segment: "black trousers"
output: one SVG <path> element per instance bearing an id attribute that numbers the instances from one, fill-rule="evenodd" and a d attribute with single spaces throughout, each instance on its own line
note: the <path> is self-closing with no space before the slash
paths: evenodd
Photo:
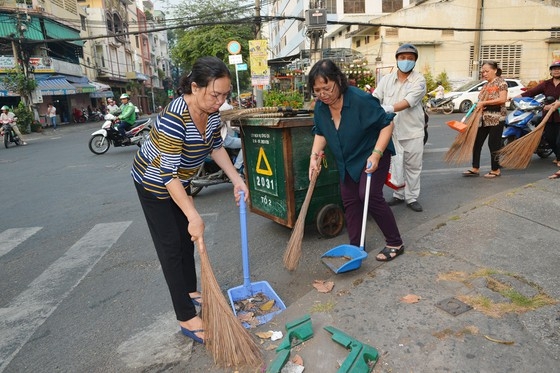
<path id="1" fill-rule="evenodd" d="M 499 158 L 496 152 L 501 149 L 502 139 L 502 135 L 504 123 L 500 121 L 499 125 L 493 126 L 483 126 L 478 129 L 474 145 L 473 146 L 473 151 L 472 168 L 480 168 L 480 158 L 483 145 L 488 136 L 488 145 L 491 156 L 491 170 L 498 170 L 500 167 L 499 162 Z"/>
<path id="2" fill-rule="evenodd" d="M 158 199 L 151 193 L 147 191 L 138 183 L 134 182 L 139 198 L 152 238 L 172 300 L 177 320 L 186 321 L 196 316 L 196 310 L 188 294 L 197 291 L 197 281 L 194 254 L 194 245 L 188 232 L 188 221 L 182 210 L 170 199 Z"/>
<path id="3" fill-rule="evenodd" d="M 560 160 L 560 123 L 548 122 L 544 130 L 544 137 L 553 151 L 556 156 L 556 160 Z"/>

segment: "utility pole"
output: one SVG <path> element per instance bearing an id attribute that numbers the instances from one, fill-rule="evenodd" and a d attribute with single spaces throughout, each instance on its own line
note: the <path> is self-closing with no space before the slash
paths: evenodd
<path id="1" fill-rule="evenodd" d="M 21 98 L 25 106 L 27 106 L 33 114 L 35 120 L 39 119 L 38 113 L 33 104 L 31 96 L 29 92 L 27 92 L 28 80 L 34 80 L 34 75 L 30 71 L 29 64 L 30 60 L 30 56 L 27 50 L 23 45 L 23 41 L 25 38 L 25 32 L 27 29 L 27 23 L 30 17 L 26 12 L 23 14 L 18 11 L 16 14 L 17 20 L 16 29 L 18 37 L 17 42 L 12 39 L 12 47 L 14 56 L 14 60 L 18 73 L 23 71 L 25 89 L 20 92 Z M 30 131 L 30 122 L 26 125 L 28 126 L 27 130 Z M 22 21 L 21 16 L 26 18 Z"/>
<path id="2" fill-rule="evenodd" d="M 481 57 L 480 55 L 482 39 L 482 31 L 479 30 L 483 27 L 484 5 L 484 0 L 477 0 L 476 24 L 475 28 L 478 30 L 474 34 L 473 52 L 472 71 L 472 76 L 473 80 L 477 80 L 479 77 L 479 72 L 480 68 L 479 63 Z"/>

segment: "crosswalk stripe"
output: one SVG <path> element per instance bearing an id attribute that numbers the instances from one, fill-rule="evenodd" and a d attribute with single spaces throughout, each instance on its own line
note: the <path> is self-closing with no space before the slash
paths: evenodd
<path id="1" fill-rule="evenodd" d="M 37 232 L 43 228 L 41 227 L 31 227 L 29 228 L 11 228 L 6 230 L 0 234 L 0 257 L 6 254 Z"/>
<path id="2" fill-rule="evenodd" d="M 111 223 L 97 224 L 84 236 L 31 283 L 28 288 L 6 306 L 0 309 L 0 371 L 1 373 L 33 334 L 56 309 L 59 305 L 92 269 L 124 232 L 132 222 L 126 221 Z"/>

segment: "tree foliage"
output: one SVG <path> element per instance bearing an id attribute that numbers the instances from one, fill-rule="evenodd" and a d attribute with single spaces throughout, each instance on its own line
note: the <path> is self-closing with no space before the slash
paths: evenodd
<path id="1" fill-rule="evenodd" d="M 23 73 L 19 71 L 14 69 L 6 73 L 6 74 L 2 80 L 4 86 L 10 90 L 19 94 L 22 96 L 29 96 L 37 87 L 37 82 L 33 79 L 28 78 Z"/>
<path id="2" fill-rule="evenodd" d="M 175 65 L 180 67 L 183 72 L 190 70 L 196 59 L 205 56 L 215 56 L 221 59 L 228 65 L 228 55 L 227 46 L 230 41 L 235 40 L 241 44 L 243 60 L 248 62 L 248 41 L 254 39 L 254 31 L 251 21 L 239 23 L 238 20 L 251 16 L 247 7 L 243 6 L 239 0 L 186 0 L 174 9 L 173 14 L 185 25 L 185 29 L 179 29 L 175 30 L 176 41 L 170 54 Z M 204 24 L 194 27 L 190 27 L 191 24 Z M 218 24 L 215 22 L 227 22 Z"/>

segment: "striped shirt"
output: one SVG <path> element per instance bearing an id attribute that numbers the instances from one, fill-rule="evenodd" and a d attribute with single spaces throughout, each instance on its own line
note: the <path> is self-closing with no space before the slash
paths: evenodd
<path id="1" fill-rule="evenodd" d="M 173 100 L 157 117 L 155 123 L 150 132 L 149 137 L 138 151 L 134 159 L 131 174 L 135 182 L 141 185 L 148 191 L 152 192 L 157 198 L 164 199 L 170 198 L 166 185 L 174 179 L 178 178 L 186 190 L 189 185 L 191 178 L 195 175 L 207 156 L 215 149 L 220 148 L 223 142 L 220 132 L 221 120 L 218 112 L 209 115 L 204 138 L 195 125 L 189 113 L 188 106 L 182 96 Z"/>

